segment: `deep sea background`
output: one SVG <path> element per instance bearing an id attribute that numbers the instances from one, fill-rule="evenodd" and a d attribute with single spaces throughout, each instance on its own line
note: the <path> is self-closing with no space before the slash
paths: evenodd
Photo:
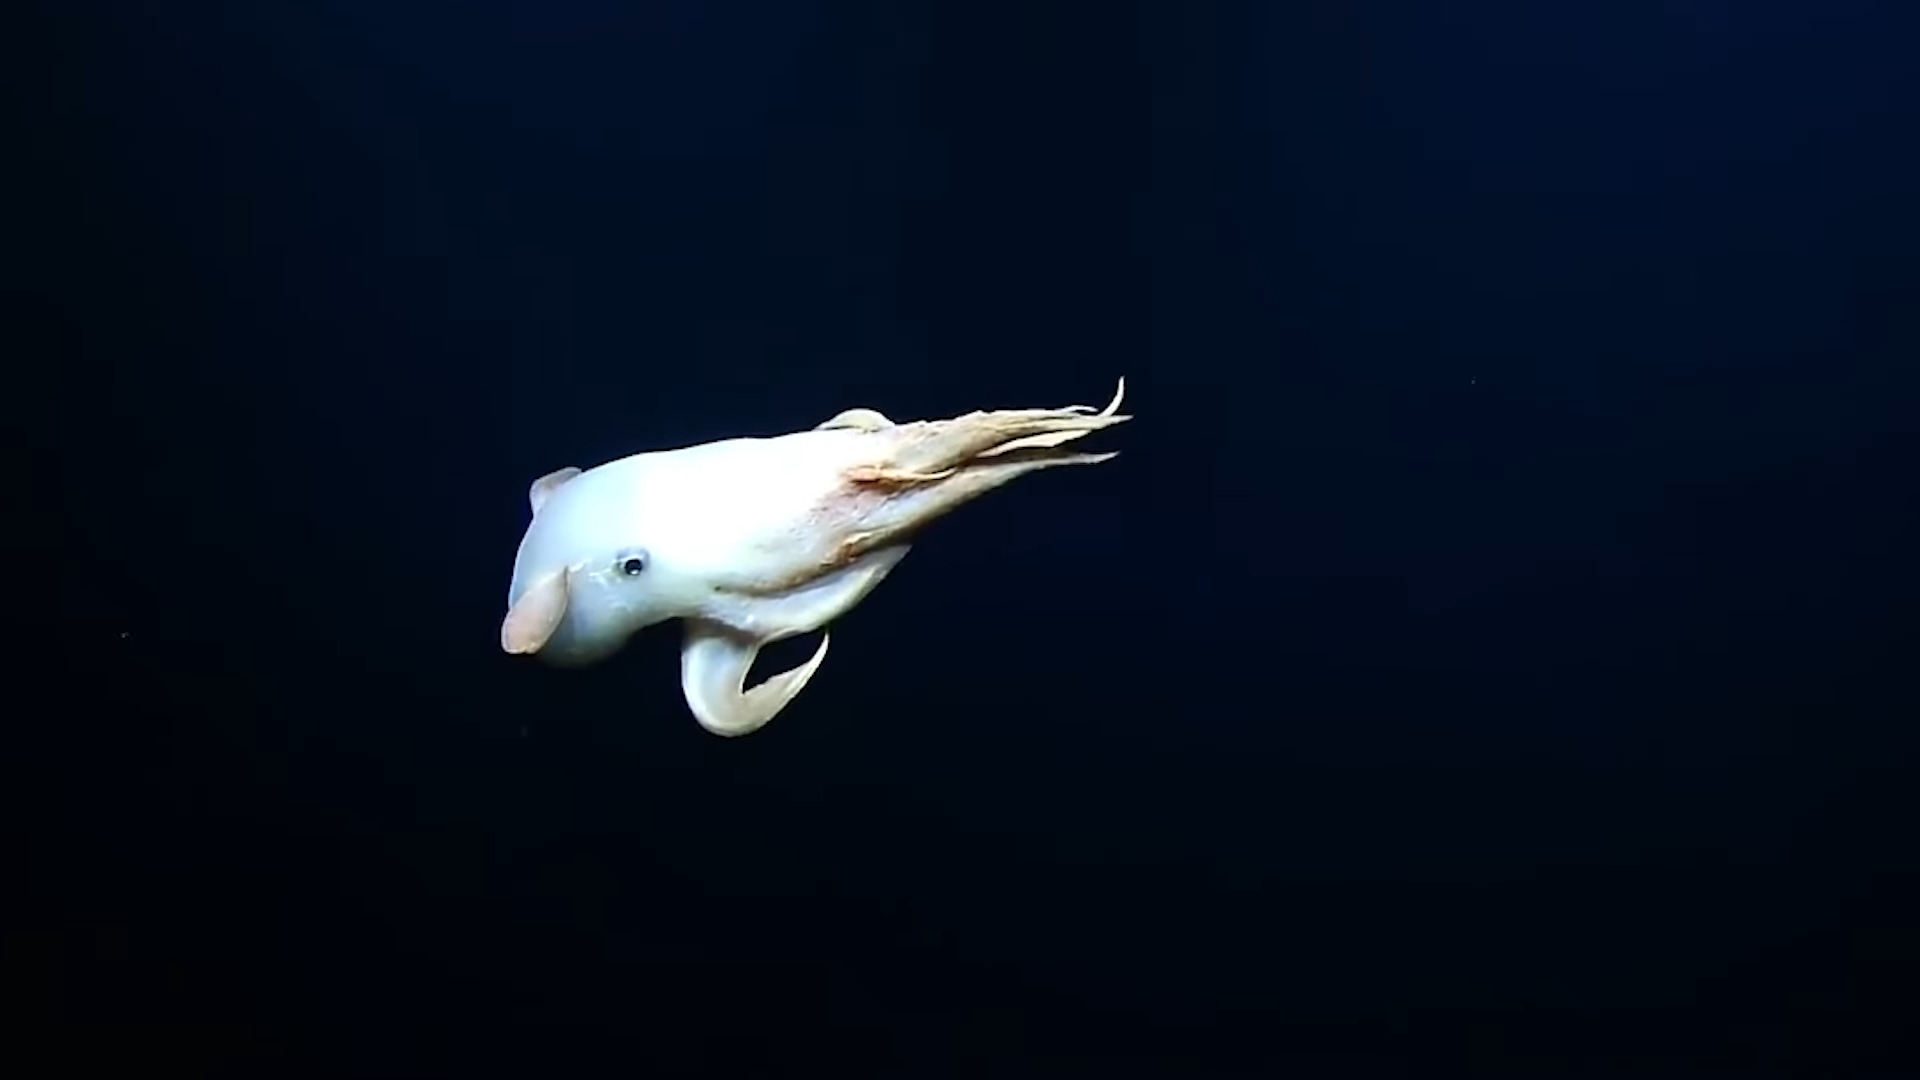
<path id="1" fill-rule="evenodd" d="M 10 124 L 5 275 L 14 629 L 15 692 L 7 963 L 22 1054 L 82 1071 L 128 1062 L 187 1075 L 1265 1076 L 1902 1075 L 1920 1012 L 1916 463 L 1920 461 L 1920 10 L 1866 2 L 993 2 L 260 2 L 30 5 L 5 43 Z M 859 404 L 901 419 L 1103 400 L 1124 374 L 1135 421 L 1098 439 L 1113 463 L 1028 477 L 946 519 L 835 633 L 834 651 L 809 689 L 764 732 L 733 742 L 702 733 L 679 697 L 676 631 L 656 627 L 602 668 L 564 673 L 502 656 L 495 641 L 530 481 L 555 468 L 739 435 L 793 432 Z"/>

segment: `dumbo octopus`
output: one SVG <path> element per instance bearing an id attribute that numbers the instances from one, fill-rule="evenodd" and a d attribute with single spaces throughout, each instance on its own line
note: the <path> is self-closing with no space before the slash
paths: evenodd
<path id="1" fill-rule="evenodd" d="M 1102 463 L 1116 455 L 1062 450 L 1073 440 L 1131 419 L 1117 412 L 1126 387 L 1123 378 L 1107 407 L 977 411 L 949 419 L 896 423 L 870 408 L 850 409 L 810 430 L 767 438 L 737 438 L 621 458 L 585 471 L 570 466 L 540 478 L 529 489 L 532 519 L 517 551 L 501 634 L 502 649 L 568 668 L 592 665 L 616 653 L 641 628 L 678 617 L 686 624 L 681 667 L 684 696 L 698 724 L 718 736 L 740 736 L 762 728 L 800 693 L 818 669 L 830 644 L 826 632 L 808 661 L 748 689 L 743 686 L 759 649 L 772 642 L 821 629 L 857 605 L 905 556 L 918 531 L 934 519 L 1023 474 L 1054 466 Z"/>

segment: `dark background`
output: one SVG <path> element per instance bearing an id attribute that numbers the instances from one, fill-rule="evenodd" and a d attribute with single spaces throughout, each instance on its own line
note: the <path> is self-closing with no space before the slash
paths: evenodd
<path id="1" fill-rule="evenodd" d="M 15 448 L 13 629 L 59 649 L 15 652 L 16 827 L 11 1009 L 76 1069 L 121 1056 L 190 1074 L 643 1073 L 898 1075 L 1626 1074 L 1858 1075 L 1910 1059 L 1920 1007 L 1913 676 L 1920 247 L 1913 5 L 1705 0 L 1574 3 L 674 3 L 334 2 L 47 6 L 9 40 L 8 372 Z M 945 521 L 839 629 L 821 676 L 769 729 L 742 741 L 703 734 L 679 698 L 674 629 L 654 628 L 607 666 L 571 674 L 503 657 L 495 642 L 529 481 L 553 468 L 725 437 L 799 430 L 858 404 L 902 418 L 1103 400 L 1124 373 L 1136 422 L 1102 437 L 1114 463 L 1025 479 Z"/>

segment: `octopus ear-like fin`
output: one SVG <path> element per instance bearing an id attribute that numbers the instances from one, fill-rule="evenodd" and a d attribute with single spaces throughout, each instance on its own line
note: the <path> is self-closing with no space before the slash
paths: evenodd
<path id="1" fill-rule="evenodd" d="M 546 644 L 565 616 L 568 604 L 568 573 L 564 569 L 538 578 L 513 604 L 502 623 L 500 638 L 502 650 L 510 654 L 528 654 L 537 652 Z"/>
<path id="2" fill-rule="evenodd" d="M 528 496 L 531 512 L 536 516 L 542 507 L 562 486 L 581 475 L 582 469 L 570 466 L 555 471 L 539 478 L 530 485 Z"/>
<path id="3" fill-rule="evenodd" d="M 865 432 L 873 432 L 894 426 L 893 422 L 877 410 L 866 408 L 855 408 L 843 411 L 832 418 L 818 425 L 815 430 L 850 429 Z"/>
<path id="4" fill-rule="evenodd" d="M 828 649 L 829 636 L 825 634 L 809 661 L 749 689 L 742 688 L 761 644 L 718 625 L 698 620 L 687 620 L 682 659 L 683 693 L 699 725 L 713 734 L 728 737 L 746 735 L 764 726 L 802 691 L 822 662 Z"/>

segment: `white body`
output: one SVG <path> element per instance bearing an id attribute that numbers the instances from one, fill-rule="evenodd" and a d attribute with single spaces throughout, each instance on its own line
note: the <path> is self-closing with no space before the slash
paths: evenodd
<path id="1" fill-rule="evenodd" d="M 535 482 L 528 495 L 534 513 L 516 556 L 501 633 L 502 649 L 564 666 L 590 665 L 618 651 L 636 630 L 671 618 L 685 620 L 682 687 L 696 719 L 711 732 L 733 736 L 758 729 L 800 692 L 825 657 L 825 637 L 809 662 L 746 690 L 743 681 L 761 645 L 824 627 L 857 604 L 903 557 L 920 526 L 1016 476 L 1055 465 L 1096 463 L 1113 455 L 1060 452 L 1059 445 L 1125 420 L 1110 406 L 978 412 L 948 420 L 895 424 L 871 409 L 850 410 L 812 430 L 770 438 L 740 438 L 623 458 L 589 470 L 563 469 Z"/>
<path id="2" fill-rule="evenodd" d="M 814 516 L 820 494 L 836 486 L 840 474 L 859 461 L 861 432 L 817 429 L 773 438 L 739 438 L 668 451 L 636 454 L 585 471 L 555 491 L 538 510 L 520 545 L 508 596 L 509 608 L 519 600 L 535 574 L 561 565 L 575 568 L 573 591 L 564 621 L 537 655 L 552 663 L 570 666 L 594 663 L 621 648 L 651 607 L 691 611 L 748 633 L 765 632 L 765 614 L 737 588 L 773 578 L 786 560 L 818 546 L 802 532 Z M 627 588 L 604 556 L 623 547 L 623 538 L 638 538 L 655 579 L 644 597 Z"/>

